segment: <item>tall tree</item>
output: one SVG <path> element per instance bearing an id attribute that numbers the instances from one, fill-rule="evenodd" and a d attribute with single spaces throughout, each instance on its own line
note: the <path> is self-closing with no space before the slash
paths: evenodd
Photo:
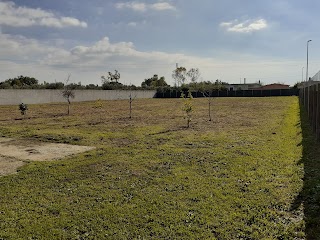
<path id="1" fill-rule="evenodd" d="M 191 82 L 192 83 L 198 82 L 197 81 L 201 74 L 199 69 L 197 68 L 191 68 L 187 73 L 186 75 L 188 76 Z"/>
<path id="2" fill-rule="evenodd" d="M 110 83 L 111 81 L 111 83 L 115 82 L 113 83 L 118 83 L 118 82 L 120 78 L 120 74 L 117 69 L 116 71 L 115 69 L 115 73 L 109 72 L 108 71 L 108 75 L 105 77 L 106 76 L 101 76 L 102 82 L 103 83 Z"/>
<path id="3" fill-rule="evenodd" d="M 145 81 L 141 83 L 141 87 L 145 88 L 148 87 L 161 87 L 166 86 L 168 85 L 165 80 L 165 79 L 162 75 L 159 79 L 157 74 L 154 74 L 154 76 L 150 78 L 143 80 Z"/>
<path id="4" fill-rule="evenodd" d="M 19 75 L 21 76 L 16 77 L 11 79 L 12 78 L 5 80 L 6 81 L 0 83 L 0 88 L 31 88 L 34 86 L 38 85 L 38 80 L 32 77 L 30 77 Z"/>
<path id="5" fill-rule="evenodd" d="M 172 76 L 175 81 L 175 85 L 180 85 L 185 83 L 186 79 L 186 77 L 187 71 L 185 67 L 179 67 L 172 71 Z"/>

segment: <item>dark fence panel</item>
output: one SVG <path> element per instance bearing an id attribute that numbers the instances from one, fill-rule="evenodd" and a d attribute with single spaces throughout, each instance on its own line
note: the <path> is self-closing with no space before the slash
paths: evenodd
<path id="1" fill-rule="evenodd" d="M 228 92 L 230 91 L 218 91 L 218 97 L 228 97 Z"/>
<path id="2" fill-rule="evenodd" d="M 205 97 L 206 96 L 217 97 L 259 97 L 280 96 L 299 96 L 299 90 L 297 89 L 274 89 L 270 90 L 244 90 L 230 91 L 226 90 L 207 92 L 206 91 L 205 96 L 203 92 L 197 91 L 192 92 L 192 96 L 196 98 Z M 161 90 L 163 91 L 158 91 L 156 95 L 157 98 L 178 98 L 180 97 L 182 92 L 177 90 Z M 184 92 L 185 95 L 189 94 L 186 92 Z"/>
<path id="3" fill-rule="evenodd" d="M 312 128 L 315 133 L 318 140 L 320 139 L 320 108 L 320 84 L 313 84 L 315 85 L 307 86 L 305 87 L 300 89 L 299 98 L 300 96 L 300 104 L 306 109 Z"/>

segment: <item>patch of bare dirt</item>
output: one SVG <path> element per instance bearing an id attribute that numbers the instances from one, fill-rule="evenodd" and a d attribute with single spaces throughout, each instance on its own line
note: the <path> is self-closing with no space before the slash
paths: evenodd
<path id="1" fill-rule="evenodd" d="M 11 174 L 16 172 L 17 168 L 23 166 L 25 161 L 44 161 L 57 160 L 74 154 L 78 154 L 84 152 L 95 149 L 93 148 L 95 147 L 71 145 L 67 144 L 48 143 L 32 141 L 21 140 L 17 140 L 9 138 L 0 138 L 0 176 Z"/>
<path id="2" fill-rule="evenodd" d="M 16 173 L 16 171 L 17 169 L 25 164 L 25 162 L 17 160 L 17 159 L 0 156 L 0 176 L 2 176 L 11 174 Z"/>

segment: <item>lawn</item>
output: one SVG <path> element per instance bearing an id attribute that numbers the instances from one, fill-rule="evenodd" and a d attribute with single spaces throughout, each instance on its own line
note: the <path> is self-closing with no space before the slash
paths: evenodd
<path id="1" fill-rule="evenodd" d="M 319 180 L 320 171 L 315 171 L 310 159 L 317 162 L 319 151 L 302 112 L 296 97 L 272 97 L 268 98 L 217 98 L 212 101 L 212 121 L 208 121 L 208 99 L 193 99 L 194 110 L 190 128 L 186 128 L 187 121 L 182 110 L 182 99 L 136 99 L 133 103 L 133 117 L 129 120 L 129 102 L 124 100 L 102 101 L 102 109 L 98 108 L 96 102 L 72 103 L 70 116 L 66 116 L 67 104 L 30 105 L 27 115 L 23 118 L 18 111 L 18 106 L 0 106 L 0 136 L 91 146 L 96 146 L 95 150 L 56 161 L 44 162 L 32 162 L 20 168 L 17 174 L 0 177 L 0 239 L 315 239 L 320 234 L 319 225 Z"/>

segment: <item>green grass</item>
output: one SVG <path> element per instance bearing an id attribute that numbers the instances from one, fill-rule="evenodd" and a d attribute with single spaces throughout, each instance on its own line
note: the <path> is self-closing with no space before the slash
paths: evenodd
<path id="1" fill-rule="evenodd" d="M 194 99 L 194 111 L 190 129 L 185 128 L 187 122 L 184 118 L 181 99 L 158 99 L 134 100 L 133 120 L 128 119 L 128 101 L 105 101 L 103 108 L 103 123 L 99 123 L 99 115 L 93 103 L 77 103 L 72 106 L 72 116 L 65 116 L 66 106 L 62 104 L 29 106 L 28 119 L 14 120 L 20 118 L 16 106 L 0 107 L 4 114 L 0 119 L 0 133 L 4 136 L 74 144 L 96 146 L 96 150 L 58 161 L 30 163 L 19 169 L 18 174 L 0 178 L 0 239 L 284 239 L 316 239 L 320 220 L 317 214 L 318 194 L 314 192 L 314 199 L 309 201 L 310 191 L 318 192 L 318 171 L 307 183 L 305 175 L 311 168 L 306 169 L 306 153 L 317 159 L 316 147 L 309 151 L 305 146 L 313 143 L 312 134 L 304 123 L 301 129 L 299 104 L 296 97 L 266 98 L 218 98 L 213 101 L 213 122 L 208 121 L 206 99 Z"/>

